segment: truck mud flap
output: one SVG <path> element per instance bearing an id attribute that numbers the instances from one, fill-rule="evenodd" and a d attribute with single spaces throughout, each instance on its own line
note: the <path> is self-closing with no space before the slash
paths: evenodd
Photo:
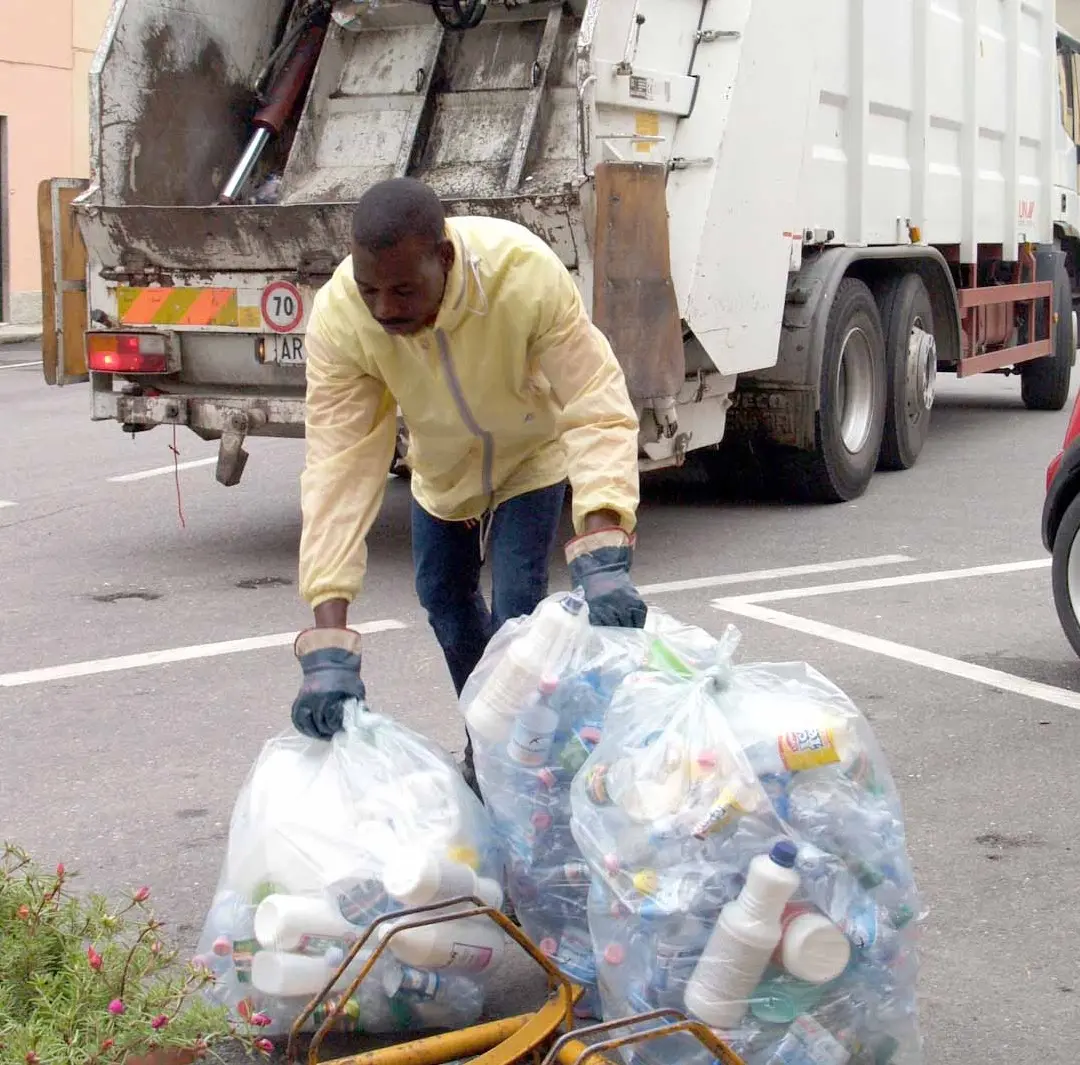
<path id="1" fill-rule="evenodd" d="M 732 405 L 727 412 L 728 436 L 734 441 L 767 441 L 774 444 L 811 451 L 815 446 L 815 432 L 816 390 L 810 386 L 787 385 L 783 387 L 764 383 L 742 382 L 732 396 Z"/>
<path id="2" fill-rule="evenodd" d="M 681 324 L 671 271 L 666 183 L 667 169 L 661 164 L 603 162 L 595 167 L 596 222 L 593 291 L 593 321 L 609 340 L 625 373 L 630 395 L 639 400 L 674 397 L 685 381 L 685 362 Z"/>

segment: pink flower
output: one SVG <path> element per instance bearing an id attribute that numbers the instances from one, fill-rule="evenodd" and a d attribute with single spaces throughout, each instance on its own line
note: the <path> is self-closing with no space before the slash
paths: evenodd
<path id="1" fill-rule="evenodd" d="M 150 888 L 147 886 L 141 886 L 135 893 L 132 900 L 136 903 L 142 903 L 148 900 L 150 896 Z"/>
<path id="2" fill-rule="evenodd" d="M 273 1020 L 265 1014 L 260 1012 L 255 1014 L 250 1018 L 250 1022 L 253 1026 L 260 1027 L 265 1027 L 270 1025 Z"/>
<path id="3" fill-rule="evenodd" d="M 167 1026 L 169 1022 L 169 1018 L 163 1014 L 154 1018 L 151 1022 L 152 1029 L 159 1030 Z"/>
<path id="4" fill-rule="evenodd" d="M 40 1065 L 40 1057 L 33 1051 L 31 1051 L 26 1054 L 25 1059 L 26 1065 Z"/>
<path id="5" fill-rule="evenodd" d="M 56 875 L 57 879 L 62 880 L 65 875 L 65 867 L 63 863 L 59 863 L 56 868 Z"/>
<path id="6" fill-rule="evenodd" d="M 273 1044 L 269 1039 L 261 1038 L 256 1040 L 254 1045 L 261 1052 L 268 1055 L 272 1053 L 274 1048 Z"/>
<path id="7" fill-rule="evenodd" d="M 121 999 L 113 999 L 108 1006 L 108 1011 L 112 1014 L 117 1016 L 122 1015 L 125 1011 L 125 1006 Z"/>
<path id="8" fill-rule="evenodd" d="M 27 920 L 30 916 L 30 910 L 28 905 L 24 905 L 20 906 L 17 912 L 18 919 Z"/>
<path id="9" fill-rule="evenodd" d="M 92 945 L 87 948 L 87 958 L 90 968 L 95 971 L 101 971 L 103 962 L 102 956 L 96 952 Z"/>
<path id="10" fill-rule="evenodd" d="M 111 1038 L 107 1038 L 101 1043 L 100 1050 L 103 1052 L 108 1050 L 112 1048 L 115 1044 L 115 1040 Z"/>

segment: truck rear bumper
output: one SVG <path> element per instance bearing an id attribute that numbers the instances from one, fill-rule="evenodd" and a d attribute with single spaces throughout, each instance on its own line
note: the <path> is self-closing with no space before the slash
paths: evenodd
<path id="1" fill-rule="evenodd" d="M 229 394 L 212 396 L 191 394 L 130 395 L 94 389 L 93 397 L 92 420 L 114 420 L 126 426 L 149 428 L 159 425 L 183 425 L 207 440 L 219 439 L 227 432 L 235 431 L 238 422 L 247 421 L 246 435 L 301 438 L 304 434 L 304 396 L 248 396 L 241 394 Z"/>
<path id="2" fill-rule="evenodd" d="M 243 445 L 248 435 L 301 438 L 304 434 L 304 400 L 301 396 L 285 397 L 246 396 L 242 394 L 203 396 L 194 394 L 134 395 L 96 389 L 92 390 L 93 401 L 92 420 L 114 420 L 132 431 L 151 428 L 157 425 L 184 425 L 205 440 L 220 440 L 215 477 L 222 485 L 235 486 L 241 478 L 249 456 Z"/>

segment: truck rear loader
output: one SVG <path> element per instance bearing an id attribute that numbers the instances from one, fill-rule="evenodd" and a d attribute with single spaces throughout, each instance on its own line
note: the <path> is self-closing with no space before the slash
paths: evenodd
<path id="1" fill-rule="evenodd" d="M 40 205 L 46 298 L 45 375 L 50 384 L 89 379 L 93 419 L 115 421 L 130 433 L 173 424 L 220 443 L 216 478 L 228 486 L 241 479 L 247 436 L 303 437 L 305 326 L 314 293 L 348 252 L 352 206 L 374 181 L 409 174 L 435 188 L 450 214 L 492 215 L 519 222 L 545 239 L 571 271 L 621 363 L 641 419 L 641 470 L 673 466 L 728 441 L 754 446 L 800 498 L 843 502 L 863 494 L 876 469 L 912 467 L 927 439 L 937 374 L 1017 373 L 1026 406 L 1059 411 L 1066 402 L 1076 346 L 1069 249 L 1079 246 L 1074 49 L 1058 45 L 1053 0 L 303 0 L 115 0 L 91 70 L 91 179 L 43 182 Z"/>

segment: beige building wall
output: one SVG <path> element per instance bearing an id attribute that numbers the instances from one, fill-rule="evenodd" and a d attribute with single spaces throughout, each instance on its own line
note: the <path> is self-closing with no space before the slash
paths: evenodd
<path id="1" fill-rule="evenodd" d="M 0 245 L 6 256 L 3 273 L 5 306 L 0 307 L 0 320 L 33 325 L 40 324 L 41 306 L 36 198 L 38 181 L 52 177 L 86 177 L 89 171 L 89 70 L 112 0 L 0 0 L 0 113 L 5 125 L 6 189 L 0 190 Z"/>
<path id="2" fill-rule="evenodd" d="M 1080 38 L 1080 0 L 1057 0 L 1057 16 L 1058 22 L 1067 32 L 1075 37 Z"/>

